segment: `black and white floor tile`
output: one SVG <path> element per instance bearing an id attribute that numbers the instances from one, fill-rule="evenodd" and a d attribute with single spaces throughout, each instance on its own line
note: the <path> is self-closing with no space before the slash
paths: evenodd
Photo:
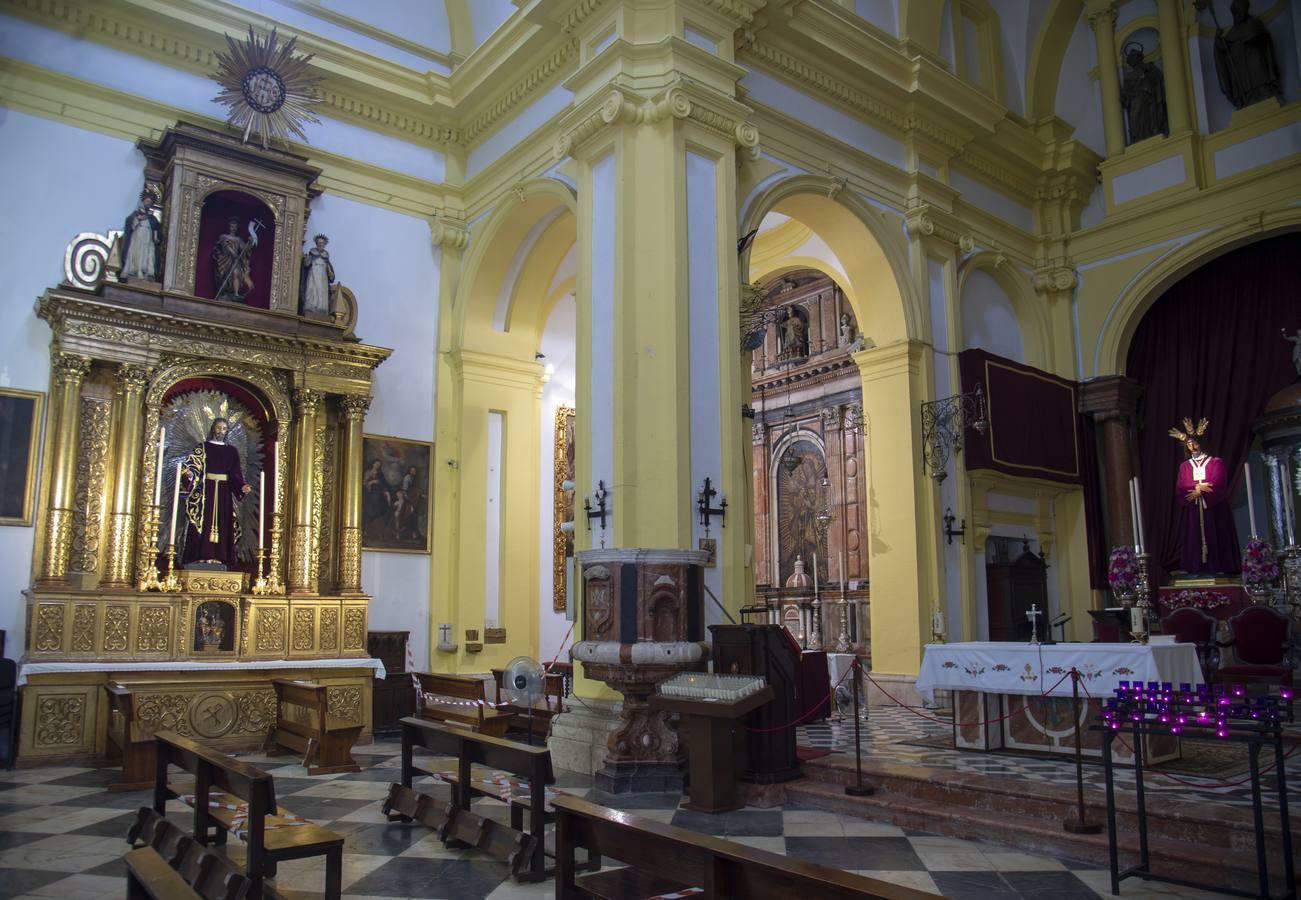
<path id="1" fill-rule="evenodd" d="M 1043 898 L 1093 898 L 1107 892 L 1107 873 L 1095 868 L 1000 847 L 935 836 L 796 805 L 770 810 L 748 809 L 712 816 L 681 809 L 678 795 L 591 798 L 658 821 L 952 897 Z M 399 748 L 390 742 L 355 748 L 362 773 L 308 778 L 300 767 L 256 755 L 242 757 L 274 774 L 281 804 L 346 836 L 342 889 L 346 898 L 387 898 L 524 900 L 554 896 L 552 884 L 521 885 L 507 878 L 504 865 L 477 852 L 446 849 L 423 825 L 388 823 L 379 810 L 389 782 L 397 779 Z M 124 837 L 138 807 L 149 802 L 148 792 L 107 793 L 116 771 L 65 767 L 0 772 L 0 897 L 87 899 L 124 895 Z M 272 891 L 286 900 L 319 898 L 325 876 L 318 859 L 282 863 Z M 1125 882 L 1122 897 L 1213 897 L 1220 896 Z M 590 777 L 558 772 L 560 786 L 578 794 L 589 794 Z M 475 800 L 476 811 L 506 821 L 507 808 L 496 800 Z M 446 786 L 427 781 L 419 789 L 445 797 Z M 168 813 L 186 823 L 190 811 L 174 802 Z"/>

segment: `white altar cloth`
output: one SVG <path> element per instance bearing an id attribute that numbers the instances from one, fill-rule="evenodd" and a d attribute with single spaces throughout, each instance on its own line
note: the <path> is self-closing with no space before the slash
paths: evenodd
<path id="1" fill-rule="evenodd" d="M 1071 679 L 1066 675 L 1074 665 L 1081 673 L 1081 697 L 1099 698 L 1112 697 L 1120 682 L 1170 682 L 1177 688 L 1182 683 L 1193 685 L 1205 682 L 1194 644 L 1063 643 L 1039 645 L 1005 642 L 966 642 L 926 645 L 916 688 L 923 698 L 933 704 L 935 689 L 962 690 L 1001 694 L 1072 696 Z"/>
<path id="2" fill-rule="evenodd" d="M 355 658 L 233 661 L 229 660 L 207 662 L 201 661 L 115 662 L 40 662 L 23 664 L 18 671 L 17 685 L 24 685 L 31 675 L 60 673 L 111 672 L 127 675 L 133 672 L 177 671 L 261 670 L 318 668 L 372 668 L 375 679 L 385 679 L 386 671 L 381 660 L 367 657 Z"/>

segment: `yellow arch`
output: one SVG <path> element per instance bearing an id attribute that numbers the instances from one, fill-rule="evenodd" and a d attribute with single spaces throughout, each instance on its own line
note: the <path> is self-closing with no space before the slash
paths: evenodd
<path id="1" fill-rule="evenodd" d="M 957 295 L 961 304 L 965 295 L 966 281 L 971 274 L 978 271 L 986 273 L 995 281 L 1008 297 L 1013 306 L 1021 333 L 1025 364 L 1047 371 L 1056 371 L 1052 364 L 1051 353 L 1051 328 L 1046 309 L 1042 304 L 1035 301 L 1028 279 L 1023 276 L 998 252 L 982 251 L 964 261 L 958 271 Z"/>
<path id="2" fill-rule="evenodd" d="M 1026 79 L 1027 91 L 1026 106 L 1027 116 L 1031 121 L 1056 115 L 1055 102 L 1066 51 L 1084 7 L 1083 0 L 1051 0 L 1052 7 L 1042 24 L 1031 55 Z"/>
<path id="3" fill-rule="evenodd" d="M 802 175 L 780 180 L 754 196 L 742 213 L 740 235 L 756 229 L 769 212 L 778 212 L 802 222 L 828 245 L 844 268 L 842 288 L 850 302 L 861 331 L 879 345 L 921 337 L 922 310 L 909 277 L 908 252 L 902 227 L 891 223 L 853 193 L 841 189 L 844 185 L 826 176 Z M 739 265 L 743 274 L 750 270 L 749 252 Z M 825 269 L 826 263 L 813 263 L 814 268 Z M 745 280 L 756 280 L 751 273 Z"/>
<path id="4" fill-rule="evenodd" d="M 1099 375 L 1123 374 L 1126 358 L 1134 334 L 1145 313 L 1167 289 L 1192 271 L 1235 249 L 1258 241 L 1290 232 L 1301 231 L 1301 209 L 1293 208 L 1266 213 L 1263 227 L 1258 220 L 1238 222 L 1216 230 L 1163 256 L 1134 278 L 1120 295 L 1108 314 L 1098 338 L 1094 358 L 1095 373 Z"/>

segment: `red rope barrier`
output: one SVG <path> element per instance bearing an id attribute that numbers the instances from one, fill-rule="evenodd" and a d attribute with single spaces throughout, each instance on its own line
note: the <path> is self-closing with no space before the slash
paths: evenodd
<path id="1" fill-rule="evenodd" d="M 892 695 L 879 683 L 874 680 L 869 673 L 864 672 L 864 676 L 883 693 L 886 697 L 911 714 L 928 721 L 955 727 L 977 727 L 997 723 L 1008 720 L 1027 711 L 1032 703 L 1028 702 L 1021 707 L 1002 716 L 981 722 L 961 723 L 951 722 L 917 712 L 915 708 L 904 704 Z M 1040 698 L 1046 697 L 1077 670 L 1072 669 L 1045 691 L 1041 691 Z"/>
<path id="2" fill-rule="evenodd" d="M 746 727 L 746 731 L 757 733 L 770 733 L 785 730 L 798 725 L 819 710 L 833 697 L 836 689 L 849 675 L 856 668 L 860 667 L 856 658 L 854 663 L 831 688 L 827 695 L 805 713 L 791 722 L 784 725 L 771 728 L 754 728 Z"/>

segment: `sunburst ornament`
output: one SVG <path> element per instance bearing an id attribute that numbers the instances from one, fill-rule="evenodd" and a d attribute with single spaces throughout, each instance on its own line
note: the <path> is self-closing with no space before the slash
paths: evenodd
<path id="1" fill-rule="evenodd" d="M 247 39 L 240 42 L 226 35 L 229 53 L 215 53 L 220 71 L 211 76 L 223 88 L 214 100 L 229 107 L 228 123 L 243 130 L 243 141 L 248 142 L 251 135 L 256 136 L 265 150 L 274 137 L 287 141 L 291 133 L 306 142 L 307 138 L 301 126 L 305 122 L 320 122 L 310 111 L 310 105 L 319 102 L 314 86 L 322 79 L 307 70 L 313 55 L 294 55 L 296 37 L 280 45 L 275 28 L 261 41 L 250 26 Z"/>

